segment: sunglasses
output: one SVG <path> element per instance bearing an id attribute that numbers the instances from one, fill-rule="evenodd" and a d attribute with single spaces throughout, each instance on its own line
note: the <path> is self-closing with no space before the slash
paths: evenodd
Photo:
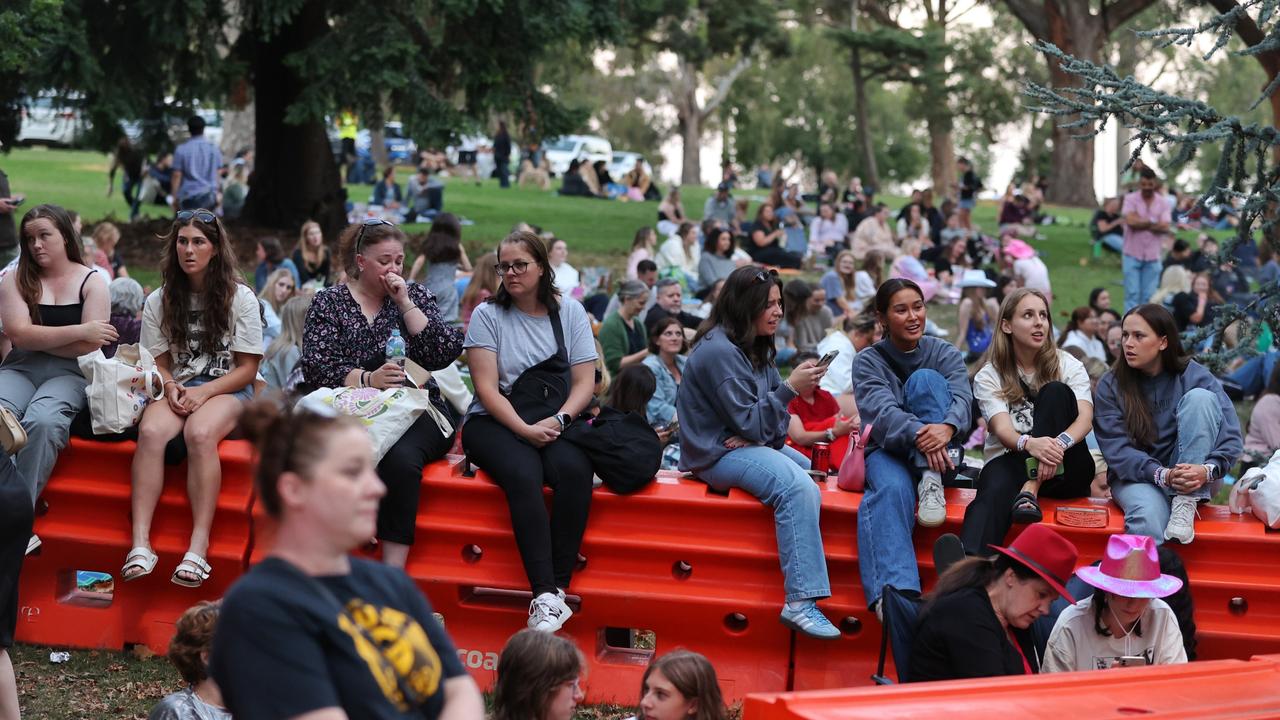
<path id="1" fill-rule="evenodd" d="M 373 226 L 385 225 L 395 227 L 394 223 L 384 219 L 378 218 L 368 218 L 363 221 L 356 237 L 355 246 L 355 254 L 361 254 L 363 239 L 366 229 Z"/>
<path id="2" fill-rule="evenodd" d="M 210 211 L 203 209 L 198 209 L 194 210 L 183 210 L 178 212 L 175 217 L 178 222 L 185 223 L 189 222 L 194 219 L 207 224 L 214 224 L 216 220 L 216 216 Z"/>
<path id="3" fill-rule="evenodd" d="M 773 269 L 760 269 L 753 279 L 753 283 L 766 283 L 776 281 L 779 276 L 777 270 Z"/>

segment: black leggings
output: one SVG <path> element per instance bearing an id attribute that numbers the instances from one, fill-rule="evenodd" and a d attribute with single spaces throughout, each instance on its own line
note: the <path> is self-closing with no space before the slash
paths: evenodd
<path id="1" fill-rule="evenodd" d="M 13 645 L 19 609 L 18 598 L 19 579 L 32 529 L 33 513 L 30 491 L 9 458 L 0 456 L 0 650 Z"/>
<path id="2" fill-rule="evenodd" d="M 977 494 L 966 509 L 960 536 L 967 555 L 991 556 L 990 544 L 1002 545 L 1012 523 L 1011 514 L 1014 500 L 1027 480 L 1026 461 L 1030 456 L 1028 452 L 1016 452 L 1011 450 L 987 463 L 981 471 L 977 485 Z M 1079 416 L 1076 396 L 1066 384 L 1054 381 L 1046 384 L 1039 391 L 1033 411 L 1032 437 L 1055 437 L 1066 430 Z M 1089 497 L 1095 468 L 1086 443 L 1082 439 L 1064 453 L 1064 473 L 1042 481 L 1038 496 L 1063 499 Z"/>
<path id="3" fill-rule="evenodd" d="M 463 446 L 470 461 L 490 475 L 506 494 L 515 538 L 534 595 L 568 588 L 576 563 L 590 508 L 594 472 L 589 459 L 578 447 L 564 439 L 536 449 L 489 415 L 476 415 L 467 421 L 463 435 Z M 551 516 L 549 518 L 542 490 L 544 483 L 554 491 Z"/>
<path id="4" fill-rule="evenodd" d="M 776 243 L 762 247 L 756 246 L 748 240 L 746 250 L 753 260 L 762 264 L 794 269 L 800 268 L 802 264 L 802 258 L 797 254 L 786 250 Z"/>
<path id="5" fill-rule="evenodd" d="M 380 540 L 408 545 L 414 542 L 418 506 L 424 467 L 429 463 L 444 457 L 452 446 L 453 434 L 443 435 L 434 420 L 424 412 L 404 433 L 378 463 L 377 472 L 387 489 L 378 510 L 377 536 Z"/>

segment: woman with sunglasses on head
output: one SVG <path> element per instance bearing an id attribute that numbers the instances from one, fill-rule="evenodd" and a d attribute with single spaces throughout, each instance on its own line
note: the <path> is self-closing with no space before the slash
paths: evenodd
<path id="1" fill-rule="evenodd" d="M 1037 497 L 1072 498 L 1089 497 L 1095 469 L 1085 438 L 1092 428 L 1093 408 L 1089 376 L 1082 362 L 1054 345 L 1051 333 L 1051 310 L 1047 299 L 1039 290 L 1021 288 L 1008 295 L 1000 309 L 987 360 L 974 379 L 975 394 L 988 429 L 984 451 L 985 464 L 979 477 L 977 495 L 966 509 L 961 537 L 967 554 L 989 556 L 989 546 L 1002 543 L 1012 523 L 1031 523 L 1043 520 Z M 1028 469 L 1036 465 L 1034 476 Z"/>
<path id="2" fill-rule="evenodd" d="M 249 406 L 245 427 L 258 448 L 254 484 L 257 501 L 271 519 L 274 531 L 269 554 L 238 579 L 225 596 L 208 660 L 209 674 L 220 688 L 224 705 L 236 719 L 291 718 L 298 720 L 344 720 L 348 718 L 422 718 L 434 720 L 481 720 L 484 712 L 482 695 L 458 659 L 457 651 L 420 589 L 402 571 L 352 555 L 374 532 L 386 488 L 377 475 L 369 432 L 353 417 L 288 409 L 264 399 Z"/>
<path id="3" fill-rule="evenodd" d="M 403 280 L 405 235 L 399 227 L 385 220 L 373 219 L 348 227 L 339 239 L 339 251 L 349 282 L 320 291 L 314 297 L 305 322 L 301 361 L 305 385 L 312 389 L 345 387 L 385 389 L 402 388 L 409 382 L 402 366 L 386 358 L 386 345 L 394 330 L 404 339 L 406 358 L 430 371 L 449 367 L 461 352 L 462 332 L 442 319 L 433 296 L 423 285 Z M 447 421 L 450 411 L 433 379 L 427 388 L 434 411 L 423 412 L 384 455 L 376 468 L 388 491 L 379 508 L 377 537 L 381 543 L 383 563 L 403 568 L 414 540 L 422 472 L 426 464 L 444 457 L 453 443 L 453 429 Z"/>
<path id="4" fill-rule="evenodd" d="M 1184 352 L 1175 319 L 1165 307 L 1145 303 L 1126 312 L 1122 319 L 1122 356 L 1097 385 L 1094 429 L 1098 444 L 1115 479 L 1111 486 L 1114 501 L 1125 511 L 1125 533 L 1152 536 L 1156 541 L 1173 540 L 1186 544 L 1193 540 L 1197 503 L 1209 501 L 1223 475 L 1238 461 L 1243 445 L 1238 416 L 1219 379 Z"/>
<path id="5" fill-rule="evenodd" d="M 126 582 L 151 574 L 158 560 L 150 541 L 152 523 L 164 484 L 164 449 L 170 440 L 182 433 L 188 452 L 188 494 L 194 519 L 188 550 L 170 578 L 174 584 L 198 588 L 212 572 L 206 557 L 221 479 L 218 445 L 236 426 L 243 411 L 243 403 L 253 396 L 253 384 L 263 352 L 261 310 L 253 290 L 241 281 L 233 246 L 221 221 L 207 209 L 179 211 L 166 236 L 161 286 L 144 303 L 141 342 L 153 354 L 164 385 L 164 400 L 148 404 L 138 426 L 138 446 L 132 463 L 132 546 L 120 574 Z"/>
<path id="6" fill-rule="evenodd" d="M 506 493 L 515 537 L 533 596 L 529 611 L 528 627 L 555 633 L 573 613 L 565 601 L 588 516 L 594 471 L 584 451 L 559 436 L 591 403 L 595 384 L 596 349 L 588 316 L 580 303 L 557 290 L 546 245 L 532 232 L 516 231 L 507 236 L 498 247 L 496 268 L 502 283 L 495 295 L 474 310 L 465 343 L 476 396 L 464 419 L 463 445 L 469 459 L 488 474 Z M 511 395 L 522 375 L 531 369 L 560 383 L 567 391 L 541 404 L 522 402 L 523 394 Z M 543 495 L 544 484 L 553 488 L 554 498 L 549 516 Z"/>
<path id="7" fill-rule="evenodd" d="M 744 266 L 729 275 L 708 320 L 699 328 L 677 397 L 681 444 L 680 470 L 692 472 L 717 491 L 740 487 L 774 509 L 778 548 L 784 577 L 785 603 L 779 620 L 785 625 L 818 639 L 837 639 L 841 633 L 819 610 L 815 602 L 831 595 L 819 523 L 820 491 L 808 473 L 810 461 L 785 443 L 790 417 L 788 403 L 820 382 L 826 368 L 813 361 L 801 362 L 784 382 L 776 369 L 774 335 L 783 316 L 781 283 L 775 271 L 767 271 L 758 266 Z"/>
<path id="8" fill-rule="evenodd" d="M 853 388 L 862 424 L 873 426 L 865 452 L 866 488 L 858 513 L 859 566 L 867 607 L 876 609 L 885 584 L 901 590 L 920 590 L 919 573 L 911 535 L 915 523 L 932 528 L 942 524 L 947 516 L 942 477 L 954 471 L 961 454 L 960 446 L 971 427 L 972 392 L 962 354 L 952 343 L 923 334 L 927 319 L 924 294 L 916 282 L 892 277 L 880 286 L 873 302 L 886 338 L 858 354 L 853 363 Z"/>

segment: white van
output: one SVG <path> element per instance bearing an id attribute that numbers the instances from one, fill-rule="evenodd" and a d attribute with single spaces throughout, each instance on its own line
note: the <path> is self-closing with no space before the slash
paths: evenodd
<path id="1" fill-rule="evenodd" d="M 567 135 L 544 144 L 544 152 L 551 171 L 554 175 L 559 176 L 566 172 L 573 159 L 584 159 L 591 164 L 600 159 L 608 163 L 612 160 L 612 148 L 609 141 L 597 136 L 583 135 Z"/>

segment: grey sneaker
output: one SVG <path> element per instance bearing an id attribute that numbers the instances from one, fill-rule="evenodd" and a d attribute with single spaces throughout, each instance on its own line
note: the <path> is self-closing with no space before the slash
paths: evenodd
<path id="1" fill-rule="evenodd" d="M 935 474 L 926 472 L 917 487 L 918 497 L 917 520 L 919 525 L 926 527 L 936 527 L 942 525 L 946 518 L 946 507 L 943 487 L 940 479 Z"/>
<path id="2" fill-rule="evenodd" d="M 560 629 L 573 613 L 559 594 L 544 593 L 534 598 L 530 605 L 528 627 L 535 630 L 554 633 Z"/>
<path id="3" fill-rule="evenodd" d="M 1194 525 L 1197 507 L 1197 499 L 1189 496 L 1177 495 L 1172 498 L 1170 519 L 1165 530 L 1165 540 L 1175 540 L 1182 544 L 1188 544 L 1194 539 Z"/>
<path id="4" fill-rule="evenodd" d="M 841 633 L 826 617 L 814 603 L 808 603 L 804 608 L 795 610 L 785 605 L 780 615 L 780 621 L 785 625 L 797 631 L 818 639 L 836 639 L 840 637 Z"/>

